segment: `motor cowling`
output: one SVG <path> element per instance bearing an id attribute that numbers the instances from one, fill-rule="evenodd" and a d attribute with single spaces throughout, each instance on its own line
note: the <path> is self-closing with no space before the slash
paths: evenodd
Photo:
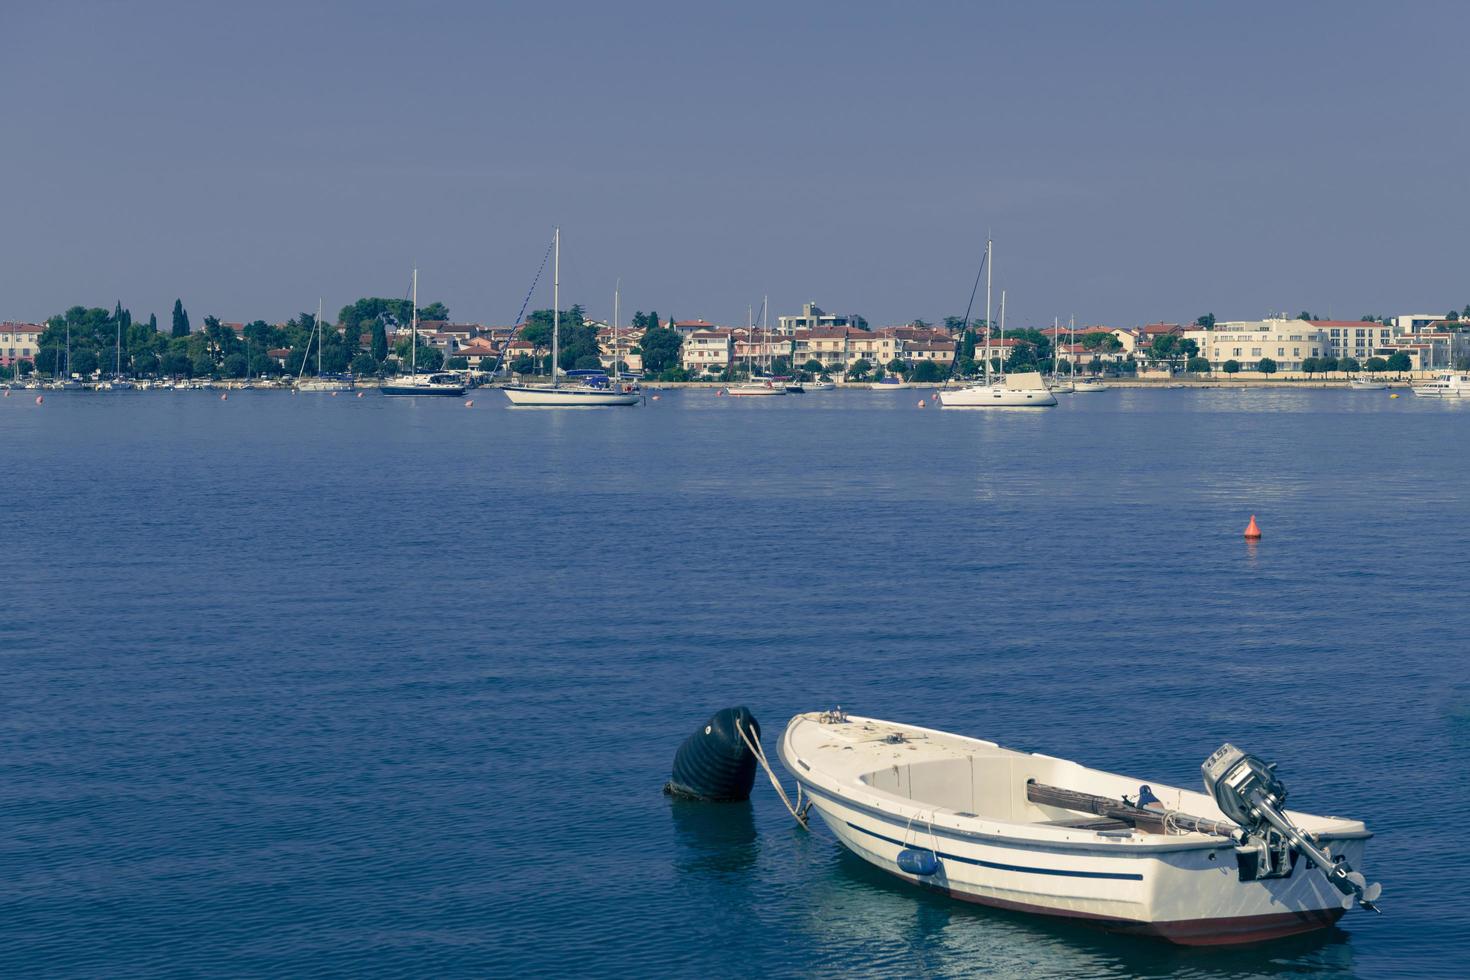
<path id="1" fill-rule="evenodd" d="M 1237 840 L 1238 849 L 1250 853 L 1257 869 L 1249 880 L 1288 875 L 1294 862 L 1293 852 L 1303 855 L 1322 871 L 1332 885 L 1345 896 L 1344 906 L 1350 906 L 1354 898 L 1365 908 L 1378 911 L 1374 903 L 1381 892 L 1380 883 L 1369 884 L 1361 873 L 1355 871 L 1341 858 L 1334 858 L 1326 851 L 1318 847 L 1308 834 L 1290 822 L 1283 811 L 1287 792 L 1274 767 L 1226 742 L 1202 764 L 1203 784 L 1223 814 L 1243 829 Z"/>

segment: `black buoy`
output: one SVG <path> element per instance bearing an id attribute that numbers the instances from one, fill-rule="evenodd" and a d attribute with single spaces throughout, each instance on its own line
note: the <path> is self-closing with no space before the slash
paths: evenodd
<path id="1" fill-rule="evenodd" d="M 760 731 L 758 723 L 745 706 L 721 709 L 702 727 L 681 744 L 675 756 L 670 781 L 663 787 L 666 794 L 699 800 L 718 801 L 745 800 L 749 798 L 754 781 L 757 759 L 740 734 L 741 729 L 751 741 L 759 745 Z"/>

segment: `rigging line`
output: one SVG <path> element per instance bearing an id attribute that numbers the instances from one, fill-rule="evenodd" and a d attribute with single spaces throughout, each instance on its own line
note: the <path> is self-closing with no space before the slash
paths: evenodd
<path id="1" fill-rule="evenodd" d="M 978 291 L 978 286 L 985 269 L 985 265 L 988 260 L 988 248 L 986 253 L 983 257 L 972 288 L 972 292 L 967 305 L 963 323 L 961 338 L 969 329 L 970 314 Z M 953 378 L 954 372 L 958 363 L 958 346 L 957 344 L 956 355 L 951 361 L 949 378 Z M 988 333 L 990 326 L 987 321 L 985 328 Z"/>
<path id="2" fill-rule="evenodd" d="M 539 282 L 542 277 L 555 245 L 554 238 L 543 256 L 543 260 L 524 299 L 505 344 L 496 362 L 494 371 L 498 374 L 508 353 L 509 344 L 513 341 L 523 324 L 524 315 Z"/>

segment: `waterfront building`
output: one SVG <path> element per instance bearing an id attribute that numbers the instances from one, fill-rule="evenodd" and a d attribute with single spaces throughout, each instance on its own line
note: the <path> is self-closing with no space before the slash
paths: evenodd
<path id="1" fill-rule="evenodd" d="M 665 328 L 673 330 L 678 333 L 687 342 L 690 337 L 697 333 L 707 332 L 720 329 L 729 329 L 719 327 L 715 324 L 700 318 L 696 319 L 676 322 L 671 320 L 665 323 Z"/>
<path id="2" fill-rule="evenodd" d="M 1227 361 L 1235 360 L 1246 371 L 1254 370 L 1257 363 L 1264 358 L 1272 358 L 1280 372 L 1299 372 L 1303 359 L 1329 356 L 1329 347 L 1327 332 L 1305 320 L 1268 319 L 1257 321 L 1231 321 L 1217 322 L 1213 330 L 1193 329 L 1184 331 L 1184 336 L 1195 341 L 1201 356 L 1210 361 L 1212 369 L 1220 370 Z"/>
<path id="3" fill-rule="evenodd" d="M 717 328 L 694 332 L 686 338 L 681 351 L 681 364 L 685 371 L 723 373 L 730 365 L 734 348 L 733 331 L 727 328 Z"/>
<path id="4" fill-rule="evenodd" d="M 20 361 L 34 363 L 40 337 L 45 328 L 44 324 L 37 324 L 7 321 L 0 324 L 0 365 L 8 367 Z"/>
<path id="5" fill-rule="evenodd" d="M 1397 332 L 1397 328 L 1374 321 L 1354 321 L 1321 320 L 1308 322 L 1313 326 L 1325 332 L 1327 339 L 1327 349 L 1323 355 L 1337 358 L 1354 357 L 1360 362 L 1377 355 L 1377 349 L 1390 346 Z"/>
<path id="6" fill-rule="evenodd" d="M 638 328 L 620 327 L 615 340 L 613 328 L 605 327 L 598 331 L 599 356 L 603 369 L 612 373 L 621 359 L 625 372 L 642 373 L 642 355 L 638 348 L 638 342 L 644 331 Z"/>
<path id="7" fill-rule="evenodd" d="M 786 335 L 792 335 L 801 330 L 819 331 L 843 329 L 854 326 L 850 316 L 828 314 L 813 303 L 803 303 L 803 312 L 799 315 L 783 315 L 778 317 L 777 332 Z"/>
<path id="8" fill-rule="evenodd" d="M 956 343 L 952 340 L 917 340 L 903 344 L 903 359 L 911 368 L 925 361 L 934 361 L 947 370 L 955 359 Z"/>
<path id="9" fill-rule="evenodd" d="M 1443 319 L 1444 314 L 1402 314 L 1392 317 L 1393 325 L 1398 331 L 1407 333 L 1421 331 L 1427 328 L 1432 324 Z"/>

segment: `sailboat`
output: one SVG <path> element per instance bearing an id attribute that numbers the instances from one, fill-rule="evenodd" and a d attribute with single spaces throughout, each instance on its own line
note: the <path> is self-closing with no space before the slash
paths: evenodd
<path id="1" fill-rule="evenodd" d="M 418 312 L 417 301 L 417 269 L 413 269 L 411 296 L 412 317 L 411 322 L 411 369 L 409 375 L 396 377 L 381 387 L 383 395 L 414 396 L 464 396 L 466 386 L 455 373 L 437 373 L 419 374 L 416 364 Z"/>
<path id="2" fill-rule="evenodd" d="M 135 387 L 134 383 L 123 378 L 121 372 L 121 322 L 120 318 L 117 322 L 117 334 L 115 360 L 115 369 L 113 378 L 98 385 L 98 390 L 131 390 Z"/>
<path id="3" fill-rule="evenodd" d="M 64 373 L 58 370 L 59 378 L 53 383 L 53 387 L 59 390 L 82 390 L 85 385 L 71 377 L 70 332 L 70 325 L 68 321 L 66 328 L 66 354 L 65 359 L 66 369 Z"/>
<path id="4" fill-rule="evenodd" d="M 302 380 L 307 358 L 303 357 L 302 367 L 299 372 L 296 386 L 298 390 L 310 392 L 337 392 L 354 390 L 354 383 L 351 378 L 337 375 L 323 375 L 322 370 L 322 304 L 320 298 L 316 315 L 314 339 L 317 353 L 316 377 Z"/>
<path id="5" fill-rule="evenodd" d="M 552 373 L 550 385 L 511 384 L 501 388 L 513 405 L 524 407 L 597 407 L 638 405 L 642 393 L 611 386 L 605 374 L 599 371 L 583 376 L 577 384 L 563 385 L 559 383 L 557 363 L 559 352 L 559 227 L 554 234 L 553 299 L 553 324 L 551 357 Z"/>
<path id="6" fill-rule="evenodd" d="M 731 396 L 755 397 L 768 396 L 785 396 L 788 392 L 784 381 L 778 384 L 769 375 L 768 350 L 768 336 L 765 325 L 765 303 L 763 302 L 762 357 L 767 360 L 765 367 L 766 378 L 757 378 L 753 373 L 751 355 L 747 354 L 747 373 L 751 376 L 748 382 L 727 387 L 727 394 Z M 752 312 L 748 306 L 747 352 L 754 346 L 754 332 Z"/>
<path id="7" fill-rule="evenodd" d="M 1050 389 L 1054 394 L 1071 393 L 1075 391 L 1074 379 L 1075 375 L 1075 365 L 1069 361 L 1069 375 L 1067 380 L 1063 380 L 1059 374 L 1060 350 L 1060 341 L 1059 318 L 1054 317 L 1053 342 L 1053 365 Z M 1073 328 L 1076 322 L 1074 317 L 1072 324 Z M 1069 329 L 1069 346 L 1071 332 Z"/>
<path id="8" fill-rule="evenodd" d="M 992 240 L 987 239 L 985 259 L 986 277 L 986 319 L 984 361 L 984 380 L 979 384 L 956 390 L 942 391 L 937 398 L 945 408 L 1036 407 L 1049 407 L 1057 405 L 1056 397 L 1048 390 L 1041 374 L 1037 371 L 1019 372 L 1006 376 L 1002 370 L 997 379 L 992 379 L 991 326 Z M 1004 292 L 1002 302 L 1002 338 L 1004 335 Z"/>

